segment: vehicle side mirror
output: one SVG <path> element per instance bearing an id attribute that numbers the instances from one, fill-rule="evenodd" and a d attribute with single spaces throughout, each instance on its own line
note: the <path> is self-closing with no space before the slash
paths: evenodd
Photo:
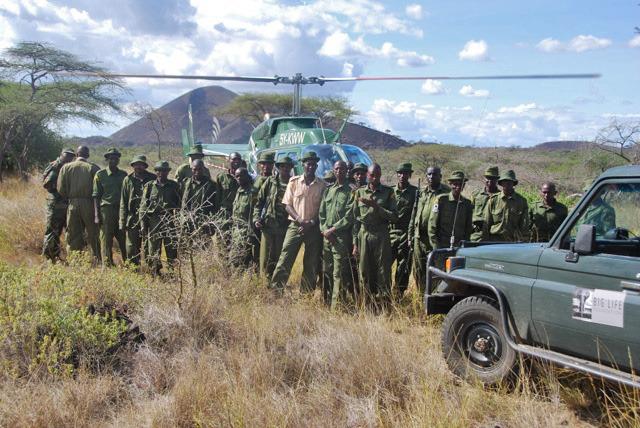
<path id="1" fill-rule="evenodd" d="M 574 252 L 580 255 L 586 255 L 591 254 L 595 251 L 596 245 L 596 238 L 595 226 L 590 224 L 581 224 L 578 229 L 577 235 L 574 242 L 573 249 Z"/>

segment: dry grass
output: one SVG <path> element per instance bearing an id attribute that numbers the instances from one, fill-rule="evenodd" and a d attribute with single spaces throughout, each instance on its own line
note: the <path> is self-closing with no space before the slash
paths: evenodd
<path id="1" fill-rule="evenodd" d="M 189 276 L 182 277 L 185 288 L 181 306 L 176 303 L 178 279 L 156 280 L 118 269 L 102 272 L 79 265 L 55 268 L 56 276 L 68 270 L 67 281 L 85 285 L 96 274 L 104 278 L 85 295 L 102 302 L 116 297 L 137 296 L 129 309 L 131 318 L 147 336 L 143 345 L 122 355 L 119 367 L 79 368 L 72 377 L 0 376 L 0 426 L 341 426 L 438 426 L 455 427 L 632 425 L 638 423 L 638 396 L 633 392 L 617 398 L 609 391 L 599 394 L 581 377 L 558 380 L 557 370 L 543 368 L 532 378 L 523 373 L 515 388 L 491 389 L 462 382 L 448 371 L 441 356 L 439 340 L 439 320 L 421 318 L 411 301 L 386 316 L 329 312 L 320 302 L 320 296 L 301 298 L 295 290 L 279 298 L 272 295 L 263 282 L 247 271 L 236 271 L 225 263 L 226 258 L 214 249 L 198 255 L 197 289 Z M 21 190 L 2 190 L 0 197 L 17 207 L 42 206 L 42 195 L 25 187 Z M 33 268 L 42 282 L 53 269 L 45 264 Z M 25 237 L 42 232 L 20 222 Z M 0 212 L 0 230 L 5 230 L 6 212 Z M 298 272 L 289 281 L 296 285 Z"/>

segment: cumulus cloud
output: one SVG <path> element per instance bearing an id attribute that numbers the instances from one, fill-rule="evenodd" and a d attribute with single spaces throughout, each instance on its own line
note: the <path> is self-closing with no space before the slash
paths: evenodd
<path id="1" fill-rule="evenodd" d="M 459 94 L 464 96 L 466 97 L 485 98 L 489 97 L 490 93 L 488 90 L 484 89 L 475 89 L 470 85 L 465 85 L 459 90 Z"/>
<path id="2" fill-rule="evenodd" d="M 554 108 L 542 106 L 535 103 L 526 103 L 501 107 L 487 111 L 480 116 L 470 107 L 439 107 L 429 104 L 383 99 L 376 99 L 369 110 L 363 114 L 366 121 L 378 129 L 392 129 L 395 133 L 414 139 L 433 139 L 435 135 L 440 140 L 450 143 L 507 146 L 515 145 L 530 146 L 546 141 L 562 139 L 592 139 L 602 127 L 608 123 L 610 116 L 591 116 L 566 108 Z"/>
<path id="3" fill-rule="evenodd" d="M 406 6 L 405 11 L 406 15 L 413 19 L 418 20 L 422 18 L 423 14 L 422 6 L 419 4 L 410 4 Z"/>
<path id="4" fill-rule="evenodd" d="M 540 41 L 536 46 L 538 50 L 545 52 L 560 52 L 564 51 L 580 53 L 592 50 L 603 49 L 609 47 L 612 43 L 611 39 L 600 38 L 590 35 L 578 35 L 566 43 L 560 41 L 552 38 L 546 38 Z"/>
<path id="5" fill-rule="evenodd" d="M 487 43 L 483 40 L 469 40 L 465 45 L 458 55 L 460 60 L 480 61 L 485 61 L 489 60 L 488 47 Z"/>
<path id="6" fill-rule="evenodd" d="M 640 47 L 640 34 L 633 37 L 633 38 L 629 40 L 628 45 L 628 46 L 632 48 L 636 48 Z"/>
<path id="7" fill-rule="evenodd" d="M 421 92 L 425 94 L 432 95 L 438 95 L 445 94 L 447 90 L 443 87 L 443 83 L 440 81 L 431 79 L 427 79 L 421 86 Z"/>
<path id="8" fill-rule="evenodd" d="M 10 22 L 4 17 L 0 16 L 0 51 L 8 48 L 12 46 L 16 41 L 16 34 L 12 27 Z"/>

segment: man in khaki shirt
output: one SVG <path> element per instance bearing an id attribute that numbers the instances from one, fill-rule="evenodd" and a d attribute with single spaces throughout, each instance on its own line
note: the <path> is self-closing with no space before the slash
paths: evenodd
<path id="1" fill-rule="evenodd" d="M 323 180 L 315 176 L 319 159 L 315 152 L 307 152 L 302 159 L 305 174 L 290 179 L 282 201 L 291 221 L 285 236 L 282 250 L 271 280 L 271 287 L 279 290 L 283 289 L 288 279 L 301 245 L 304 243 L 303 273 L 300 287 L 302 292 L 311 292 L 315 287 L 318 265 L 322 250 L 322 236 L 319 229 L 318 212 L 326 185 Z"/>

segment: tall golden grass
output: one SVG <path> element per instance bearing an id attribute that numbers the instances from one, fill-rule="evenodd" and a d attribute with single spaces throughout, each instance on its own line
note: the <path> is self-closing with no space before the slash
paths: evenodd
<path id="1" fill-rule="evenodd" d="M 322 305 L 320 296 L 302 297 L 294 291 L 277 298 L 250 272 L 237 270 L 225 264 L 225 255 L 214 247 L 197 255 L 197 282 L 187 274 L 182 278 L 154 279 L 118 268 L 105 271 L 76 264 L 52 268 L 47 263 L 28 268 L 34 291 L 52 274 L 66 276 L 65 287 L 80 293 L 79 304 L 117 300 L 120 307 L 130 300 L 129 315 L 147 337 L 141 346 L 123 352 L 116 366 L 78 366 L 71 375 L 50 376 L 1 374 L 0 379 L 0 426 L 247 426 L 440 426 L 444 427 L 525 426 L 529 427 L 606 425 L 623 426 L 638 424 L 640 399 L 634 391 L 621 396 L 573 374 L 568 381 L 555 369 L 534 365 L 531 377 L 528 363 L 512 388 L 488 388 L 456 379 L 447 369 L 441 355 L 438 319 L 425 319 L 414 312 L 410 303 L 386 314 L 330 312 Z M 16 206 L 14 213 L 44 202 L 26 186 L 22 191 L 2 192 L 1 196 Z M 31 239 L 36 231 L 29 222 L 18 232 Z M 180 306 L 176 299 L 179 280 L 185 287 Z M 31 251 L 29 247 L 16 246 L 16 252 Z M 7 229 L 4 212 L 0 230 Z M 0 335 L 1 340 L 11 340 L 11 335 Z"/>

